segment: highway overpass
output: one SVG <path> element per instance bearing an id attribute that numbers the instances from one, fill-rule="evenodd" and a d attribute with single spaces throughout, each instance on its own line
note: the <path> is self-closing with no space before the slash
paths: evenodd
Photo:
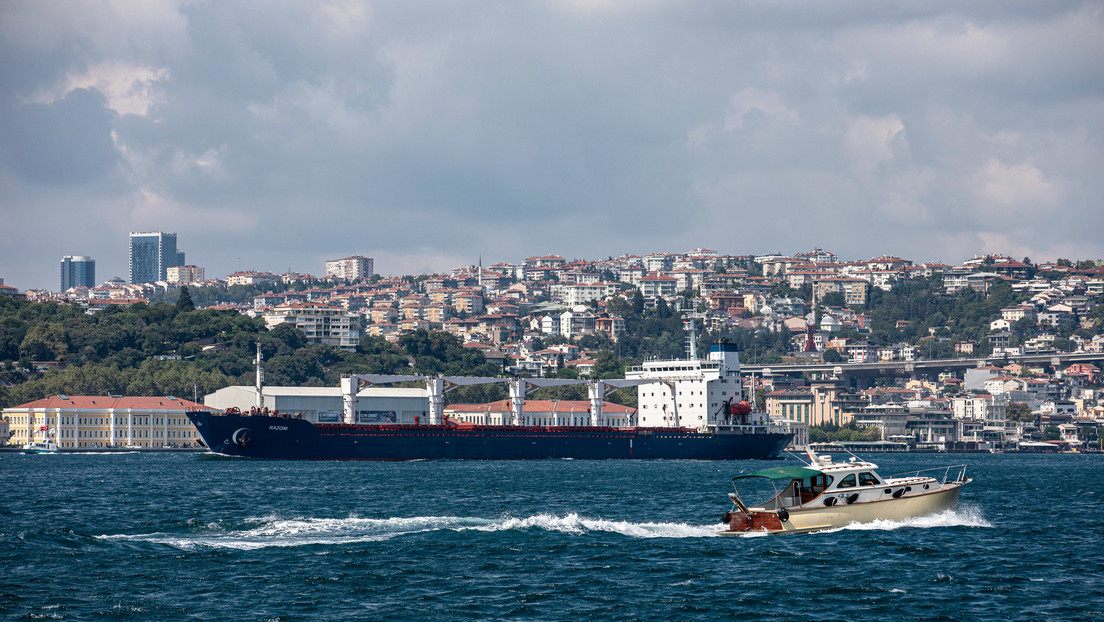
<path id="1" fill-rule="evenodd" d="M 1098 364 L 1104 363 L 1104 353 L 1084 352 L 1067 353 L 1028 354 L 1017 356 L 982 358 L 931 359 L 910 361 L 889 361 L 854 363 L 777 364 L 759 365 L 741 364 L 741 374 L 746 375 L 799 375 L 803 374 L 832 375 L 870 379 L 880 377 L 934 377 L 945 371 L 962 372 L 967 369 L 985 366 L 1002 366 L 1013 362 L 1029 365 L 1049 365 L 1057 369 L 1079 362 Z"/>

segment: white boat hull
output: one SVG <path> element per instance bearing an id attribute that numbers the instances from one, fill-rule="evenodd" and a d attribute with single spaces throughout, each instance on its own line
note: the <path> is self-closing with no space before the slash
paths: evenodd
<path id="1" fill-rule="evenodd" d="M 951 482 L 944 484 L 937 490 L 925 491 L 900 497 L 822 507 L 802 507 L 790 508 L 782 512 L 752 508 L 751 513 L 756 520 L 750 521 L 741 512 L 732 512 L 729 530 L 722 531 L 722 535 L 739 535 L 751 532 L 786 533 L 797 533 L 839 528 L 855 523 L 868 523 L 880 520 L 900 521 L 956 508 L 962 485 L 971 480 L 960 482 Z"/>

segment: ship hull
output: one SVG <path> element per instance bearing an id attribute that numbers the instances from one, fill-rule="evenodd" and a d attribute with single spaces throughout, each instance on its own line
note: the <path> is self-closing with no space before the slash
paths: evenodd
<path id="1" fill-rule="evenodd" d="M 307 460 L 371 460 L 388 461 L 426 459 L 498 460 L 571 459 L 676 459 L 725 460 L 774 458 L 788 445 L 792 435 L 785 433 L 715 433 L 678 429 L 636 429 L 580 427 L 442 426 L 314 424 L 304 420 L 271 416 L 190 412 L 188 416 L 211 451 L 222 455 L 266 459 Z"/>

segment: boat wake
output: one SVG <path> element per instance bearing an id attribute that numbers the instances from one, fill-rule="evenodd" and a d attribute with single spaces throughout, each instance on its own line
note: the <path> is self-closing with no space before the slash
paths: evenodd
<path id="1" fill-rule="evenodd" d="M 991 523 L 985 519 L 980 510 L 974 507 L 961 507 L 956 510 L 947 510 L 937 513 L 908 519 L 900 521 L 886 520 L 878 520 L 868 523 L 853 523 L 844 527 L 827 531 L 853 530 L 858 531 L 890 531 L 905 528 L 977 527 L 984 528 L 992 527 Z"/>
<path id="2" fill-rule="evenodd" d="M 693 525 L 677 523 L 635 522 L 586 518 L 573 513 L 563 516 L 541 514 L 523 518 L 507 517 L 492 519 L 469 517 L 421 517 L 372 519 L 352 517 L 341 519 L 315 518 L 284 519 L 271 517 L 251 519 L 240 529 L 227 529 L 218 524 L 199 525 L 191 533 L 167 533 L 106 535 L 98 536 L 102 540 L 166 545 L 183 550 L 212 549 L 251 550 L 273 547 L 326 546 L 371 542 L 429 532 L 502 532 L 511 531 L 554 532 L 575 535 L 594 533 L 614 533 L 633 538 L 696 538 L 717 536 L 719 530 L 717 525 Z"/>

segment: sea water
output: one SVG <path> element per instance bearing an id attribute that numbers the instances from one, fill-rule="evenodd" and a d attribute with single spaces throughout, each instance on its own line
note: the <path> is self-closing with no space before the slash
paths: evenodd
<path id="1" fill-rule="evenodd" d="M 964 462 L 975 481 L 964 489 L 958 509 L 902 522 L 881 522 L 818 533 L 780 536 L 717 537 L 734 474 L 796 462 L 599 461 L 334 463 L 248 461 L 193 454 L 0 455 L 0 618 L 95 620 L 814 620 L 1104 620 L 1104 455 L 877 454 L 863 457 L 880 464 L 883 475 Z"/>

